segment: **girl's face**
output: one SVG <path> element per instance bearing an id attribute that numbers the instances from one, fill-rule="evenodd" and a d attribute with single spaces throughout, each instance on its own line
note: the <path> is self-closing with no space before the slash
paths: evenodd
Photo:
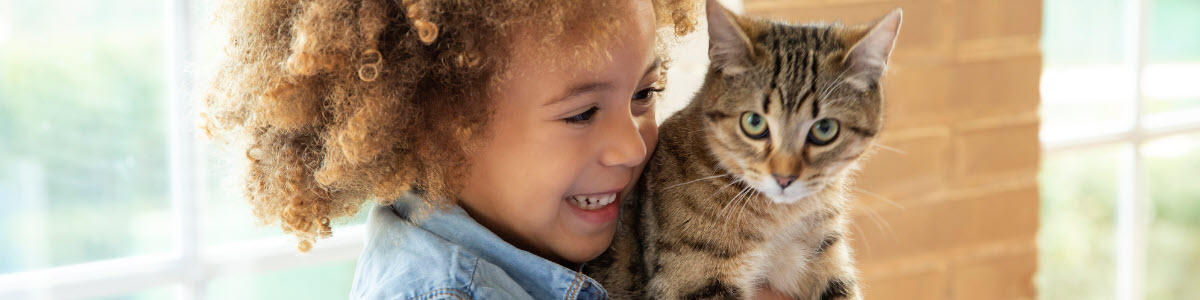
<path id="1" fill-rule="evenodd" d="M 612 59 L 600 59 L 588 66 L 565 58 L 572 53 L 530 53 L 524 49 L 537 49 L 534 39 L 515 40 L 511 74 L 495 102 L 495 113 L 490 126 L 491 138 L 480 152 L 474 157 L 460 203 L 472 217 L 504 239 L 520 248 L 561 264 L 585 262 L 601 254 L 609 245 L 613 237 L 620 199 L 636 181 L 657 140 L 654 104 L 661 60 L 655 55 L 655 17 L 649 1 L 633 1 L 613 42 L 605 46 Z"/>

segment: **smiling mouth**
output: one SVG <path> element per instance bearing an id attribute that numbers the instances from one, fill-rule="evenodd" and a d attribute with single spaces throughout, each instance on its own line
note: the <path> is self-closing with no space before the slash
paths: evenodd
<path id="1" fill-rule="evenodd" d="M 579 195 L 567 197 L 567 201 L 573 205 L 583 210 L 594 210 L 603 208 L 615 201 L 617 197 L 617 192 L 612 192 L 612 193 L 584 195 Z"/>

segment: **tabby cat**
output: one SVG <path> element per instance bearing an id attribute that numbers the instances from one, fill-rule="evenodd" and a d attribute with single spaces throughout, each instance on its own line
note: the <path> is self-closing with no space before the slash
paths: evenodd
<path id="1" fill-rule="evenodd" d="M 882 95 L 880 82 L 900 27 L 901 11 L 897 8 L 872 25 L 851 26 L 814 24 L 792 25 L 755 18 L 736 16 L 711 0 L 707 8 L 710 66 L 702 88 L 689 105 L 662 124 L 658 146 L 631 199 L 623 204 L 619 228 L 613 244 L 605 254 L 585 266 L 585 271 L 601 282 L 613 298 L 697 299 L 702 298 L 748 299 L 765 286 L 799 299 L 861 299 L 850 249 L 846 241 L 848 177 L 873 145 L 873 138 L 881 128 Z"/>

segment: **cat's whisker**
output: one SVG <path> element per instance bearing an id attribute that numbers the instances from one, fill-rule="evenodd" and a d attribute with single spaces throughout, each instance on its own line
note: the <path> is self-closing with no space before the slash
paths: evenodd
<path id="1" fill-rule="evenodd" d="M 727 201 L 722 207 L 722 209 L 718 211 L 718 213 L 715 218 L 717 220 L 721 220 L 725 213 L 731 205 L 733 201 Z"/>
<path id="2" fill-rule="evenodd" d="M 719 228 L 723 234 L 726 228 L 725 224 L 728 223 L 724 221 L 728 218 L 723 217 L 730 208 L 734 202 L 732 199 L 726 203 L 721 212 L 718 216 L 716 220 L 717 222 L 721 222 L 721 226 Z M 743 190 L 744 192 L 744 189 L 741 191 L 739 191 L 739 195 Z"/>
<path id="3" fill-rule="evenodd" d="M 904 206 L 883 196 L 866 190 L 858 187 L 854 187 L 854 190 L 863 194 L 871 197 L 875 199 L 880 200 L 902 210 L 907 210 Z"/>
<path id="4" fill-rule="evenodd" d="M 738 203 L 744 198 L 742 197 L 747 191 L 752 190 L 749 186 L 745 186 L 736 196 L 735 194 L 734 198 L 729 202 L 733 203 L 733 207 L 739 207 Z M 727 228 L 733 218 L 729 217 L 733 215 L 733 208 L 731 208 L 729 212 L 730 214 L 724 217 L 724 221 L 721 227 L 723 229 Z"/>
<path id="5" fill-rule="evenodd" d="M 740 221 L 742 213 L 744 210 L 746 205 L 748 205 L 751 200 L 760 193 L 757 189 L 751 189 L 752 193 L 748 193 L 744 200 L 742 205 L 742 209 L 739 209 L 738 214 L 736 218 Z M 752 207 L 749 209 L 753 209 Z"/>
<path id="6" fill-rule="evenodd" d="M 736 222 L 741 222 L 741 216 L 746 204 L 749 203 L 750 198 L 749 196 L 755 191 L 753 188 L 749 188 L 747 193 L 740 198 L 736 214 L 733 218 L 729 218 L 728 224 L 730 220 L 731 221 Z"/>
<path id="7" fill-rule="evenodd" d="M 858 233 L 861 238 L 860 238 L 864 243 L 867 249 L 867 253 L 871 255 L 871 247 L 869 241 L 865 236 L 863 232 L 856 222 L 850 222 L 851 224 Z"/>
<path id="8" fill-rule="evenodd" d="M 755 196 L 759 195 L 760 192 L 756 189 L 750 188 L 751 193 L 747 193 L 746 197 L 743 198 L 742 204 L 738 211 L 736 218 L 740 222 L 742 213 L 746 208 L 749 202 L 753 200 Z M 752 207 L 749 209 L 753 209 Z"/>
<path id="9" fill-rule="evenodd" d="M 706 198 L 705 202 L 720 194 L 721 191 L 730 186 L 731 186 L 738 182 L 735 180 L 736 181 L 732 181 L 728 184 L 719 189 L 707 198 Z M 718 212 L 716 219 L 720 219 L 724 212 L 729 206 L 731 202 L 727 202 L 723 208 L 719 211 Z"/>
<path id="10" fill-rule="evenodd" d="M 732 208 L 729 215 L 725 219 L 724 223 L 723 228 L 727 228 L 730 223 L 736 219 L 734 216 L 735 212 L 740 212 L 741 204 L 740 204 L 744 198 L 742 193 L 740 193 L 735 197 L 734 204 L 734 208 Z M 743 192 L 749 192 L 751 189 L 748 187 L 743 190 Z"/>
<path id="11" fill-rule="evenodd" d="M 891 151 L 902 155 L 905 155 L 909 154 L 905 151 L 889 146 L 877 142 L 876 141 L 875 146 L 885 150 Z"/>
<path id="12" fill-rule="evenodd" d="M 879 230 L 883 233 L 887 235 L 894 240 L 896 240 L 896 236 L 893 230 L 888 222 L 878 214 L 876 210 L 867 205 L 862 205 L 859 207 L 865 208 L 868 215 Z"/>
<path id="13" fill-rule="evenodd" d="M 672 188 L 689 184 L 701 181 L 709 180 L 721 177 L 731 175 L 727 173 L 725 174 L 717 175 L 705 177 L 682 183 L 676 184 L 662 189 L 665 190 L 670 189 Z"/>
<path id="14" fill-rule="evenodd" d="M 735 203 L 739 197 L 742 193 L 746 192 L 749 187 L 745 187 L 726 204 L 726 208 L 730 207 L 730 204 Z M 723 233 L 727 227 L 729 218 L 724 218 L 726 219 L 720 227 L 719 227 Z M 708 247 L 711 243 L 712 238 L 705 242 L 705 246 Z M 723 207 L 722 212 L 719 216 L 724 214 L 724 209 Z"/>
<path id="15" fill-rule="evenodd" d="M 742 195 L 750 189 L 748 186 L 746 187 L 742 187 L 744 188 L 738 192 L 733 198 L 731 198 L 727 205 L 731 205 L 731 207 L 729 211 L 731 216 L 735 207 L 737 207 L 737 203 L 740 199 Z M 725 216 L 725 219 L 728 220 L 728 216 Z"/>

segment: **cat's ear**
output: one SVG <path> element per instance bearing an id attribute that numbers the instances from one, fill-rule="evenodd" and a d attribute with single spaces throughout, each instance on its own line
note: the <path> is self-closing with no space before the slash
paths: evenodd
<path id="1" fill-rule="evenodd" d="M 743 72 L 751 67 L 751 47 L 749 39 L 735 19 L 734 15 L 715 0 L 707 0 L 706 5 L 709 39 L 709 56 L 712 67 L 727 75 L 733 75 Z"/>
<path id="2" fill-rule="evenodd" d="M 883 17 L 868 29 L 854 45 L 844 58 L 849 74 L 853 74 L 861 79 L 870 80 L 876 80 L 883 75 L 899 32 L 902 18 L 902 12 L 901 8 L 896 8 Z"/>

